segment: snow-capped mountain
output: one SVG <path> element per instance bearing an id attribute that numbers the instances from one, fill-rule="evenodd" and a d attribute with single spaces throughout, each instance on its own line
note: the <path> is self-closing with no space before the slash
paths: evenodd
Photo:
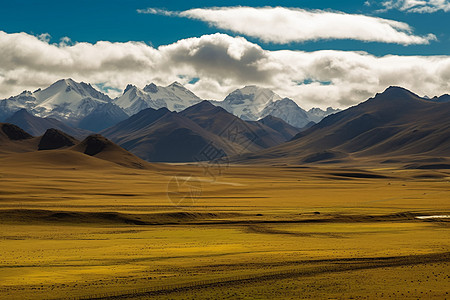
<path id="1" fill-rule="evenodd" d="M 33 92 L 25 91 L 18 95 L 0 101 L 0 122 L 5 120 L 19 110 L 24 109 L 35 116 L 43 118 L 53 118 L 64 122 L 70 125 L 93 131 L 100 131 L 121 121 L 147 108 L 159 109 L 166 108 L 171 111 L 181 111 L 203 101 L 199 97 L 179 83 L 175 82 L 165 87 L 156 85 L 152 83 L 142 89 L 132 85 L 128 85 L 121 96 L 113 100 L 87 83 L 78 83 L 71 79 L 61 79 L 43 90 L 39 89 Z M 221 107 L 244 120 L 257 121 L 269 115 L 280 118 L 292 126 L 302 128 L 313 122 L 318 122 L 326 116 L 338 111 L 331 108 L 324 111 L 316 107 L 307 112 L 298 106 L 293 100 L 281 97 L 269 89 L 258 87 L 253 85 L 238 89 L 229 94 L 223 101 L 210 101 L 215 105 Z"/>
<path id="2" fill-rule="evenodd" d="M 123 95 L 113 101 L 114 103 L 123 109 L 129 116 L 137 113 L 144 109 L 149 108 L 157 109 L 165 107 L 172 111 L 180 111 L 202 101 L 201 99 L 178 82 L 175 82 L 166 87 L 158 86 L 152 83 L 141 89 L 133 85 L 128 85 L 124 91 Z"/>
<path id="3" fill-rule="evenodd" d="M 319 108 L 314 108 L 307 112 L 296 104 L 293 100 L 281 97 L 272 91 L 268 89 L 255 86 L 248 86 L 236 90 L 231 93 L 222 101 L 211 101 L 216 105 L 222 107 L 231 113 L 245 120 L 256 121 L 270 115 L 281 119 L 293 126 L 299 128 L 303 128 L 311 122 L 318 122 L 328 115 L 340 111 L 330 108 L 324 111 Z"/>
<path id="4" fill-rule="evenodd" d="M 11 116 L 16 112 L 23 109 L 30 111 L 36 106 L 37 102 L 35 97 L 34 97 L 32 92 L 28 91 L 25 91 L 20 94 L 16 96 L 11 97 L 7 99 L 0 100 L 0 122 L 4 121 Z"/>
<path id="5" fill-rule="evenodd" d="M 270 115 L 281 119 L 292 126 L 299 128 L 303 128 L 311 121 L 309 115 L 305 110 L 301 108 L 292 100 L 288 98 L 285 98 L 280 100 L 270 103 L 264 108 L 260 115 L 261 118 L 263 118 Z"/>
<path id="6" fill-rule="evenodd" d="M 231 93 L 222 101 L 213 101 L 214 104 L 222 107 L 228 111 L 244 120 L 255 121 L 261 118 L 262 111 L 269 105 L 276 101 L 281 99 L 281 97 L 272 91 L 268 89 L 255 86 L 245 86 L 244 88 L 235 90 Z"/>
<path id="7" fill-rule="evenodd" d="M 307 112 L 310 120 L 313 122 L 317 123 L 321 121 L 322 119 L 331 114 L 337 113 L 338 112 L 342 110 L 338 109 L 335 109 L 331 107 L 328 107 L 325 111 L 319 108 L 312 108 Z"/>
<path id="8" fill-rule="evenodd" d="M 18 95 L 4 100 L 0 100 L 0 121 L 8 118 L 21 109 L 25 109 L 32 114 L 38 117 L 45 118 L 53 118 L 74 126 L 82 124 L 84 129 L 93 130 L 101 130 L 126 118 L 127 116 L 123 110 L 113 103 L 111 99 L 106 95 L 97 90 L 89 84 L 83 82 L 79 83 L 71 79 L 61 79 L 43 90 L 40 89 L 33 92 L 25 91 Z"/>
<path id="9" fill-rule="evenodd" d="M 106 95 L 98 91 L 89 84 L 76 82 L 71 79 L 63 79 L 56 82 L 44 90 L 39 90 L 33 93 L 33 95 L 36 99 L 37 104 L 32 110 L 33 113 L 41 117 L 46 117 L 50 116 L 58 119 L 67 120 L 78 120 L 89 114 L 96 109 L 98 105 L 105 104 L 112 100 Z"/>

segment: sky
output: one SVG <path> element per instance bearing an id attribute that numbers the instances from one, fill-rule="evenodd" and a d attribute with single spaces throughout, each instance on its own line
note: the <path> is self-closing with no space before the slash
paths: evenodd
<path id="1" fill-rule="evenodd" d="M 403 86 L 422 96 L 432 96 L 450 93 L 450 0 L 327 1 L 315 0 L 277 1 L 210 1 L 80 0 L 75 2 L 40 0 L 0 1 L 0 97 L 4 98 L 28 90 L 46 87 L 58 79 L 71 77 L 75 80 L 91 83 L 113 97 L 119 96 L 128 83 L 142 87 L 151 82 L 164 86 L 177 80 L 204 99 L 222 100 L 232 90 L 249 84 L 270 88 L 283 97 L 291 98 L 304 108 L 333 106 L 343 108 L 359 103 L 392 85 Z"/>

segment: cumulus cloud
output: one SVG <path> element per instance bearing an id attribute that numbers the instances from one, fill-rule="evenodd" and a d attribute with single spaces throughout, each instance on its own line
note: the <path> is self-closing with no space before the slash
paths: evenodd
<path id="1" fill-rule="evenodd" d="M 390 1 L 385 1 L 380 4 L 385 8 L 382 10 L 388 10 L 397 9 L 403 11 L 414 13 L 433 13 L 441 10 L 445 12 L 450 12 L 450 0 L 388 0 Z"/>
<path id="2" fill-rule="evenodd" d="M 292 98 L 302 107 L 307 108 L 314 106 L 325 107 L 329 106 L 346 107 L 364 100 L 391 85 L 402 86 L 422 95 L 438 95 L 450 92 L 450 56 L 391 56 L 377 57 L 364 52 L 328 51 L 307 52 L 286 50 L 278 51 L 267 51 L 241 37 L 234 37 L 224 34 L 216 34 L 180 40 L 175 43 L 155 48 L 144 43 L 132 42 L 122 43 L 100 42 L 94 43 L 67 43 L 52 44 L 47 41 L 25 33 L 10 34 L 0 31 L 0 96 L 4 98 L 21 92 L 47 86 L 59 79 L 71 77 L 75 80 L 98 84 L 105 87 L 123 90 L 128 83 L 134 84 L 141 87 L 151 82 L 162 85 L 167 85 L 174 81 L 180 81 L 204 99 L 212 99 L 221 100 L 230 92 L 245 85 L 253 84 L 272 89 L 280 95 Z M 199 77 L 198 81 L 190 80 Z"/>
<path id="3" fill-rule="evenodd" d="M 158 14 L 182 17 L 199 20 L 206 22 L 211 26 L 235 32 L 244 35 L 257 38 L 263 41 L 281 44 L 293 42 L 302 42 L 311 40 L 330 39 L 349 39 L 370 42 L 376 42 L 393 43 L 405 45 L 418 44 L 427 44 L 436 38 L 432 33 L 425 36 L 414 35 L 411 27 L 406 23 L 369 16 L 317 10 L 311 11 L 296 8 L 274 7 L 220 7 L 218 8 L 202 8 L 192 9 L 180 12 L 175 12 L 152 8 L 144 10 L 138 10 L 139 13 Z"/>

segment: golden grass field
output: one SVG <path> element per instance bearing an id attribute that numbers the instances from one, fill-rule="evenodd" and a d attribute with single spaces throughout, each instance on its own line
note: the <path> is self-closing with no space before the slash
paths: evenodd
<path id="1" fill-rule="evenodd" d="M 68 297 L 163 299 L 299 299 L 308 298 L 331 299 L 450 299 L 450 229 L 448 219 L 420 220 L 417 216 L 450 215 L 450 170 L 403 170 L 394 166 L 367 167 L 362 170 L 339 166 L 302 167 L 272 166 L 257 167 L 243 166 L 230 166 L 219 171 L 191 165 L 156 165 L 150 170 L 131 169 L 80 154 L 70 158 L 56 152 L 50 156 L 37 152 L 9 155 L 0 158 L 0 299 L 55 299 Z M 180 183 L 187 179 L 192 187 L 183 186 L 177 191 L 174 176 Z M 191 191 L 193 197 L 182 198 Z M 209 170 L 217 175 L 211 178 Z"/>

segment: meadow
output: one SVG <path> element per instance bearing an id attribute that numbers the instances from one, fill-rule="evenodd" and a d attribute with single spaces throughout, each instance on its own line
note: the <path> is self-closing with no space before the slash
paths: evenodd
<path id="1" fill-rule="evenodd" d="M 149 170 L 129 169 L 103 160 L 73 161 L 62 164 L 59 157 L 44 161 L 36 160 L 33 154 L 23 153 L 13 159 L 9 156 L 0 159 L 0 299 L 116 298 L 187 299 L 255 299 L 274 298 L 291 299 L 330 298 L 334 299 L 425 298 L 445 299 L 450 297 L 450 243 L 449 218 L 418 219 L 422 216 L 450 215 L 450 170 L 407 170 L 395 165 L 359 168 L 335 165 L 309 166 L 228 166 L 218 169 L 187 164 L 171 165 L 155 165 Z"/>

